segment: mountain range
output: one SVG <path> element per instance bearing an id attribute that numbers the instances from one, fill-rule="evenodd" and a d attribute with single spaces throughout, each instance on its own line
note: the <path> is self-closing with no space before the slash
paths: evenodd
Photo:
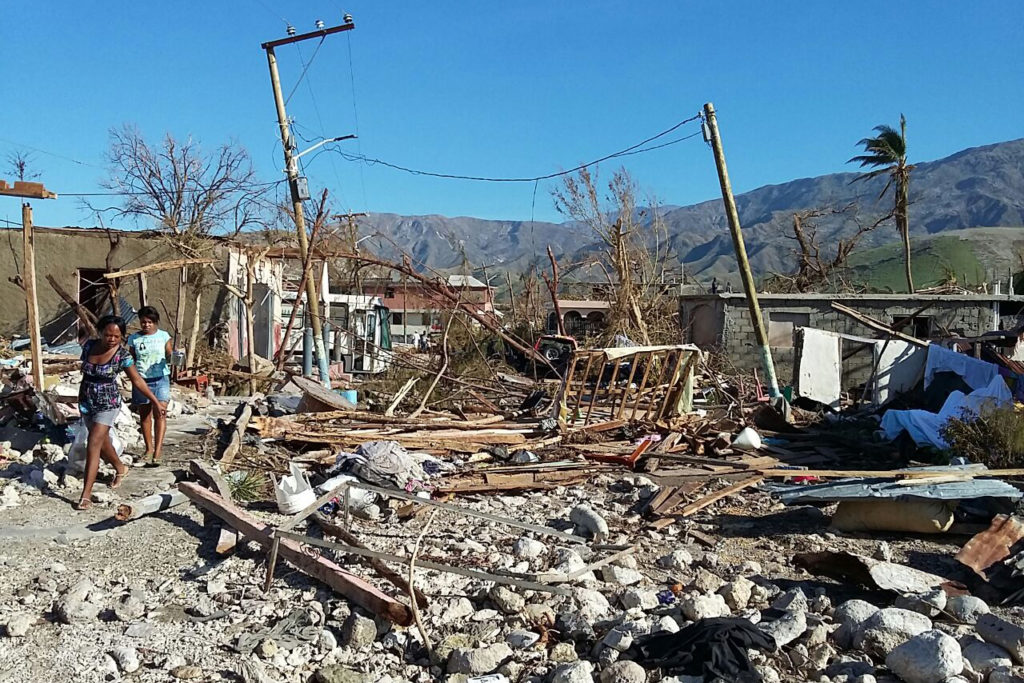
<path id="1" fill-rule="evenodd" d="M 501 270 L 522 271 L 532 262 L 546 261 L 545 250 L 549 244 L 558 257 L 574 260 L 599 248 L 588 227 L 575 223 L 488 220 L 469 217 L 413 216 L 373 213 L 361 221 L 361 232 L 386 234 L 386 240 L 374 240 L 375 251 L 392 258 L 404 250 L 425 267 L 446 270 L 461 269 L 466 263 Z M 938 160 L 916 164 L 910 178 L 910 227 L 912 238 L 978 227 L 1024 226 L 1024 138 L 968 149 Z M 885 177 L 854 183 L 857 173 L 836 173 L 757 188 L 736 197 L 751 265 L 757 275 L 792 271 L 792 214 L 813 209 L 855 208 L 814 219 L 823 250 L 856 231 L 858 224 L 870 223 L 889 212 L 891 198 L 878 199 Z M 672 255 L 682 263 L 686 273 L 708 283 L 713 277 L 730 280 L 735 273 L 734 251 L 720 198 L 688 206 L 659 208 L 668 232 Z M 891 221 L 864 235 L 860 249 L 876 247 L 898 239 Z"/>

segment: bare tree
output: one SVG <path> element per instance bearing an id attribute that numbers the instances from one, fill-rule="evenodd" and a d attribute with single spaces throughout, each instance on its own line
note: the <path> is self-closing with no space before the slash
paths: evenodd
<path id="1" fill-rule="evenodd" d="M 555 207 L 562 214 L 588 227 L 599 241 L 604 259 L 593 264 L 603 269 L 612 295 L 610 299 L 609 333 L 622 334 L 644 344 L 679 338 L 669 328 L 654 330 L 672 315 L 665 316 L 669 298 L 665 294 L 663 276 L 668 254 L 667 230 L 656 201 L 650 200 L 647 208 L 637 207 L 638 188 L 625 169 L 617 170 L 607 185 L 607 193 L 602 198 L 596 175 L 583 168 L 578 174 L 565 176 L 562 187 L 553 192 Z"/>
<path id="2" fill-rule="evenodd" d="M 257 183 L 248 153 L 236 144 L 224 144 L 208 155 L 192 137 L 180 142 L 167 133 L 159 146 L 153 146 L 144 139 L 139 129 L 130 124 L 111 130 L 107 159 L 110 166 L 109 178 L 101 184 L 106 188 L 123 194 L 121 205 L 101 210 L 116 216 L 151 222 L 152 226 L 164 232 L 177 249 L 190 256 L 200 249 L 204 239 L 217 232 L 237 233 L 261 221 L 266 204 L 261 199 L 269 186 Z"/>
<path id="3" fill-rule="evenodd" d="M 15 179 L 21 181 L 30 181 L 40 177 L 40 173 L 33 170 L 34 164 L 34 159 L 31 153 L 19 151 L 14 151 L 6 154 L 7 172 L 14 176 Z"/>
<path id="4" fill-rule="evenodd" d="M 797 247 L 791 250 L 797 261 L 797 267 L 793 272 L 785 274 L 776 273 L 766 278 L 765 285 L 769 291 L 786 292 L 843 291 L 853 287 L 847 280 L 849 272 L 849 259 L 864 236 L 892 217 L 891 213 L 870 222 L 863 221 L 860 216 L 858 203 L 852 202 L 841 207 L 821 207 L 795 212 L 792 217 L 792 234 L 785 237 L 796 242 Z M 836 239 L 834 247 L 823 248 L 820 242 L 818 218 L 840 217 L 855 224 L 855 229 L 850 237 Z"/>

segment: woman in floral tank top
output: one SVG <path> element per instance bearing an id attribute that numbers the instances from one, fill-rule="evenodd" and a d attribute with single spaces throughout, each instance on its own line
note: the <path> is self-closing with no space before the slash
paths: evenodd
<path id="1" fill-rule="evenodd" d="M 98 339 L 91 339 L 84 344 L 81 358 L 83 377 L 79 393 L 79 408 L 88 430 L 87 454 L 84 483 L 82 496 L 75 508 L 83 510 L 91 506 L 92 488 L 95 482 L 101 457 L 116 470 L 115 476 L 110 484 L 110 488 L 118 488 L 127 473 L 127 469 L 117 455 L 109 438 L 109 433 L 121 408 L 122 400 L 117 383 L 118 376 L 123 370 L 127 374 L 134 388 L 157 405 L 158 401 L 136 369 L 134 359 L 122 343 L 125 332 L 125 322 L 118 316 L 105 316 L 97 322 Z"/>

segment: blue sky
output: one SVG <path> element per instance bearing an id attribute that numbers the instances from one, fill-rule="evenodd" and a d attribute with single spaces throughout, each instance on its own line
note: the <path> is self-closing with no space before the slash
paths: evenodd
<path id="1" fill-rule="evenodd" d="M 327 38 L 287 107 L 307 140 L 359 132 L 344 149 L 412 168 L 471 175 L 530 177 L 562 170 L 633 144 L 696 113 L 705 101 L 715 102 L 735 191 L 843 170 L 858 141 L 878 123 L 896 124 L 901 110 L 907 117 L 911 161 L 931 160 L 970 147 L 1024 136 L 1024 65 L 1019 32 L 1024 22 L 1024 4 L 1016 0 L 971 2 L 636 2 L 579 1 L 449 2 L 214 0 L 206 2 L 8 2 L 0 15 L 0 84 L 3 96 L 0 160 L 15 149 L 40 148 L 33 158 L 48 187 L 62 193 L 99 191 L 110 127 L 136 123 L 148 138 L 192 135 L 210 149 L 232 138 L 248 148 L 262 180 L 278 180 L 282 161 L 265 57 L 259 43 L 285 35 L 286 20 L 306 32 L 318 18 L 333 26 L 350 11 L 357 29 Z M 336 209 L 558 221 L 549 195 L 554 181 L 523 185 L 433 179 L 347 161 L 324 153 L 306 165 L 312 188 L 330 187 Z M 643 189 L 668 204 L 686 204 L 718 197 L 712 154 L 699 138 L 622 160 Z M 93 225 L 96 221 L 77 199 L 36 202 L 36 222 L 42 225 Z M 285 91 L 290 91 L 317 43 L 278 49 Z M 0 219 L 20 220 L 18 200 L 0 198 Z"/>

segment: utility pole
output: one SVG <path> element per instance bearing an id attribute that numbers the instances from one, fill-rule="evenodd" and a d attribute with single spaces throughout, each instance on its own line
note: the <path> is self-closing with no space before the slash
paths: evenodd
<path id="1" fill-rule="evenodd" d="M 750 267 L 743 238 L 737 209 L 730 182 L 713 104 L 709 102 L 704 105 L 704 115 L 707 128 L 706 133 L 714 154 L 725 208 L 750 315 L 759 348 L 765 378 L 770 396 L 774 398 L 781 396 L 779 389 L 766 331 L 757 296 L 756 287 Z"/>
<path id="2" fill-rule="evenodd" d="M 303 202 L 308 196 L 308 188 L 300 188 L 298 163 L 281 87 L 275 52 L 275 47 L 299 42 L 313 38 L 323 38 L 331 34 L 356 28 L 350 15 L 345 15 L 345 23 L 336 27 L 320 28 L 316 31 L 262 43 L 261 47 L 266 51 L 283 147 L 285 166 L 290 188 L 300 256 L 307 269 L 313 260 L 309 258 L 309 246 L 306 230 Z M 319 311 L 319 299 L 314 278 L 306 276 L 306 304 L 311 324 L 321 383 L 330 385 L 328 362 Z M 289 34 L 295 30 L 290 28 Z"/>
<path id="3" fill-rule="evenodd" d="M 28 202 L 23 202 L 22 207 L 23 241 L 23 271 L 22 278 L 26 302 L 26 318 L 30 341 L 33 385 L 36 392 L 41 396 L 44 389 L 44 382 L 41 341 L 39 322 L 38 303 L 36 294 L 35 251 L 32 208 Z M 40 183 L 17 181 L 11 187 L 4 181 L 0 181 L 0 195 L 28 198 L 47 199 L 55 199 L 58 195 L 49 191 Z"/>

